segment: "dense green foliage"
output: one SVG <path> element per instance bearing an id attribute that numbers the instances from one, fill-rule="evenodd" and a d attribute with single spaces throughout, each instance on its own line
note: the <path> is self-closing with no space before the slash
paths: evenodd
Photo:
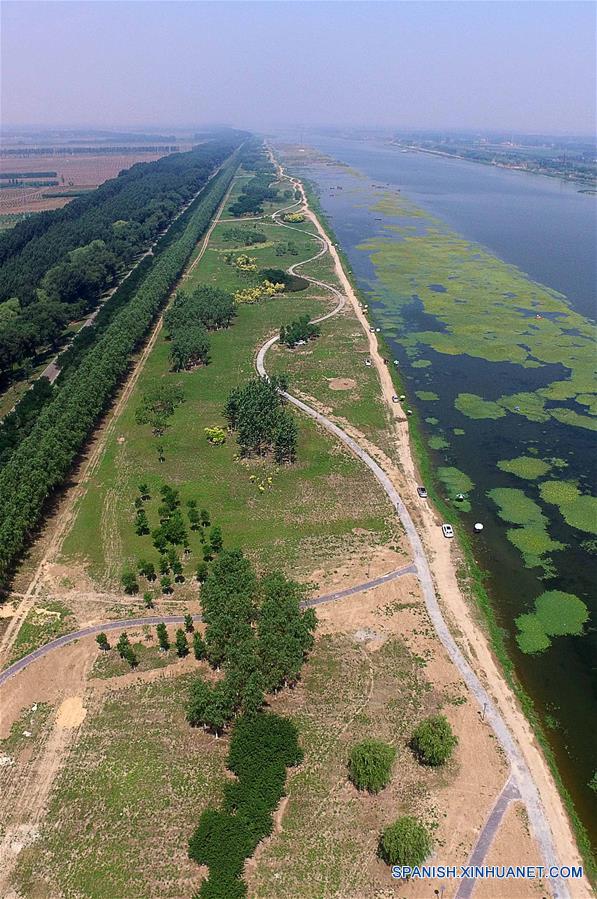
<path id="1" fill-rule="evenodd" d="M 304 588 L 278 572 L 272 573 L 259 580 L 251 564 L 239 550 L 223 550 L 201 589 L 202 616 L 205 623 L 204 654 L 212 666 L 224 669 L 224 679 L 212 687 L 199 677 L 192 686 L 187 707 L 187 718 L 191 724 L 203 726 L 218 733 L 235 714 L 254 714 L 262 707 L 266 693 L 296 681 L 307 652 L 311 649 L 316 621 L 313 610 L 300 611 L 300 603 L 304 597 Z"/>
<path id="2" fill-rule="evenodd" d="M 173 304 L 164 317 L 166 333 L 171 341 L 170 359 L 174 370 L 188 369 L 198 364 L 206 364 L 209 360 L 210 343 L 207 331 L 228 327 L 235 313 L 235 304 L 231 295 L 217 288 L 202 286 L 189 293 L 179 291 Z"/>
<path id="3" fill-rule="evenodd" d="M 413 735 L 412 742 L 413 748 L 423 763 L 432 766 L 438 766 L 444 764 L 449 758 L 458 742 L 458 738 L 453 734 L 450 724 L 444 715 L 435 715 L 427 718 L 419 724 Z"/>
<path id="4" fill-rule="evenodd" d="M 367 739 L 354 746 L 350 753 L 349 764 L 349 774 L 351 782 L 360 790 L 366 790 L 372 793 L 376 793 L 383 789 L 389 782 L 396 753 L 395 748 L 381 741 L 373 739 Z"/>
<path id="5" fill-rule="evenodd" d="M 221 236 L 223 240 L 233 242 L 236 244 L 247 246 L 267 242 L 267 235 L 262 231 L 256 228 L 232 226 L 221 230 Z"/>
<path id="6" fill-rule="evenodd" d="M 430 854 L 432 847 L 431 837 L 426 827 L 414 817 L 404 816 L 385 829 L 381 835 L 378 849 L 380 857 L 390 865 L 410 866 L 412 867 L 421 865 Z"/>
<path id="7" fill-rule="evenodd" d="M 0 578 L 5 580 L 37 522 L 47 498 L 66 476 L 74 459 L 127 369 L 130 356 L 143 338 L 181 272 L 199 237 L 206 229 L 229 184 L 236 167 L 236 159 L 231 159 L 192 206 L 185 229 L 160 257 L 127 305 L 112 320 L 100 338 L 69 377 L 53 401 L 43 409 L 29 434 L 16 449 L 0 474 Z"/>
<path id="8" fill-rule="evenodd" d="M 231 214 L 235 216 L 252 215 L 259 215 L 263 213 L 263 202 L 275 202 L 279 197 L 278 190 L 270 186 L 275 179 L 275 167 L 268 161 L 262 149 L 257 149 L 249 159 L 245 153 L 244 163 L 255 171 L 255 175 L 250 180 L 242 189 L 237 199 L 230 207 Z"/>
<path id="9" fill-rule="evenodd" d="M 315 324 L 311 323 L 309 315 L 306 314 L 294 320 L 280 329 L 280 342 L 288 347 L 292 348 L 301 342 L 305 343 L 319 336 L 320 332 L 320 328 Z"/>
<path id="10" fill-rule="evenodd" d="M 276 462 L 281 463 L 295 461 L 298 431 L 294 418 L 284 404 L 280 391 L 286 389 L 287 384 L 284 378 L 264 378 L 260 377 L 250 381 L 230 393 L 224 412 L 230 428 L 237 432 L 237 439 L 242 455 L 265 455 L 273 451 Z"/>
<path id="11" fill-rule="evenodd" d="M 266 268 L 259 271 L 259 280 L 266 280 L 274 284 L 283 284 L 285 292 L 298 292 L 309 288 L 309 283 L 306 279 L 283 270 L 275 268 Z"/>
<path id="12" fill-rule="evenodd" d="M 0 374 L 5 373 L 44 346 L 51 346 L 61 334 L 66 322 L 77 318 L 97 304 L 102 292 L 113 282 L 120 268 L 125 267 L 170 223 L 180 208 L 206 182 L 209 175 L 233 150 L 237 139 L 209 141 L 192 151 L 165 157 L 153 163 L 135 165 L 93 191 L 76 199 L 63 209 L 41 213 L 22 222 L 0 236 L 0 302 L 13 297 L 19 301 L 14 315 L 0 322 Z"/>
<path id="13" fill-rule="evenodd" d="M 209 866 L 209 877 L 202 885 L 198 895 L 202 899 L 232 899 L 246 896 L 246 888 L 241 879 L 246 858 L 253 854 L 259 842 L 272 831 L 272 814 L 284 794 L 286 768 L 300 763 L 302 756 L 295 726 L 289 721 L 272 714 L 260 714 L 239 719 L 231 736 L 227 767 L 237 776 L 226 784 L 222 810 L 208 809 L 201 816 L 198 827 L 189 842 L 189 855 L 194 861 Z"/>

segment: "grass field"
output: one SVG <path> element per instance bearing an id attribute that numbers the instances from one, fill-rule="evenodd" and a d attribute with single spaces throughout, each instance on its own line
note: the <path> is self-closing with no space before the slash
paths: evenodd
<path id="1" fill-rule="evenodd" d="M 133 895 L 139 899 L 174 899 L 192 895 L 199 879 L 197 867 L 187 859 L 186 842 L 204 806 L 220 798 L 225 775 L 225 740 L 217 741 L 200 730 L 190 729 L 184 718 L 184 697 L 189 684 L 189 675 L 127 688 L 109 694 L 87 719 L 81 736 L 70 755 L 68 764 L 54 791 L 41 840 L 21 854 L 17 876 L 21 895 L 52 899 L 57 896 L 111 899 Z"/>
<path id="2" fill-rule="evenodd" d="M 260 566 L 280 566 L 295 573 L 306 573 L 335 557 L 366 554 L 371 546 L 390 541 L 395 528 L 394 518 L 384 498 L 376 491 L 372 477 L 357 461 L 307 419 L 299 419 L 298 463 L 281 467 L 264 460 L 238 461 L 236 441 L 231 434 L 223 447 L 212 447 L 205 438 L 204 427 L 224 424 L 222 410 L 230 389 L 254 376 L 254 353 L 268 335 L 305 310 L 314 316 L 330 308 L 330 302 L 317 297 L 318 290 L 311 288 L 254 305 L 241 305 L 232 328 L 211 334 L 211 364 L 191 372 L 169 373 L 168 342 L 160 337 L 146 364 L 137 385 L 94 474 L 63 549 L 63 562 L 83 563 L 98 582 L 116 584 L 124 567 L 144 556 L 157 563 L 157 555 L 149 537 L 138 537 L 133 530 L 134 502 L 139 481 L 148 480 L 153 498 L 146 504 L 151 527 L 157 526 L 158 487 L 165 482 L 180 488 L 182 502 L 194 498 L 222 528 L 227 546 L 241 546 Z M 177 408 L 166 435 L 159 440 L 151 436 L 149 426 L 136 424 L 135 411 L 145 390 L 163 377 L 182 386 L 186 401 Z M 224 260 L 224 253 L 236 246 L 222 239 L 221 231 L 230 225 L 223 223 L 216 228 L 206 254 L 185 283 L 185 290 L 199 284 L 214 284 L 232 291 L 243 287 L 243 276 Z M 274 224 L 257 223 L 267 234 L 269 241 L 249 250 L 259 267 L 286 267 L 292 262 L 312 255 L 318 245 L 310 237 L 298 234 L 291 236 L 298 250 L 297 256 L 277 257 L 274 249 L 280 234 L 285 242 L 291 233 Z M 192 556 L 187 560 L 186 573 L 190 574 L 199 559 L 199 538 L 191 535 Z M 373 379 L 358 394 L 364 420 L 368 398 L 373 395 Z M 321 353 L 332 372 L 333 346 L 321 343 Z M 157 443 L 164 445 L 165 463 L 158 462 Z M 256 483 L 270 478 L 272 483 L 261 493 Z M 331 395 L 323 379 L 322 389 Z M 349 403 L 342 412 L 350 415 Z M 344 375 L 345 365 L 336 374 Z"/>

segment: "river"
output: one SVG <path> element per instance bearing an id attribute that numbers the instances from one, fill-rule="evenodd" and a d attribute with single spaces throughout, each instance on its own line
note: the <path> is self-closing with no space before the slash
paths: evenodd
<path id="1" fill-rule="evenodd" d="M 367 241 L 388 241 L 393 226 L 400 241 L 400 219 L 378 206 L 385 188 L 433 216 L 453 232 L 476 243 L 546 287 L 565 295 L 569 306 L 591 322 L 596 318 L 596 197 L 580 193 L 577 186 L 549 178 L 415 152 L 404 152 L 387 144 L 309 134 L 306 143 L 355 170 L 322 164 L 306 166 L 298 172 L 316 185 L 322 207 L 350 263 L 361 290 L 368 295 L 372 311 L 399 363 L 409 402 L 415 409 L 435 467 L 457 468 L 473 481 L 462 517 L 472 534 L 472 522 L 483 521 L 483 535 L 473 538 L 474 554 L 485 571 L 492 604 L 520 681 L 532 699 L 554 753 L 563 780 L 593 841 L 597 836 L 597 793 L 588 786 L 597 766 L 597 620 L 595 542 L 586 539 L 597 530 L 573 528 L 555 505 L 543 502 L 539 482 L 527 481 L 497 467 L 500 461 L 535 455 L 558 462 L 548 477 L 577 485 L 583 494 L 595 494 L 595 431 L 539 416 L 535 420 L 497 410 L 501 417 L 471 421 L 458 411 L 458 396 L 472 392 L 492 401 L 524 391 L 526 397 L 558 378 L 566 377 L 567 369 L 554 358 L 552 364 L 531 363 L 528 367 L 425 347 L 423 361 L 404 335 L 442 331 L 444 326 L 423 309 L 416 295 L 406 296 L 380 269 L 373 249 L 367 249 Z M 532 654 L 521 651 L 516 639 L 516 618 L 533 610 L 533 601 L 545 591 L 564 591 L 582 600 L 591 615 L 577 636 L 555 636 L 546 650 Z M 562 547 L 550 553 L 548 568 L 531 567 L 508 536 L 510 524 L 501 519 L 488 492 L 496 488 L 526 492 L 548 524 L 548 539 Z M 420 221 L 414 216 L 409 221 L 410 233 L 416 233 Z M 435 291 L 446 290 L 442 285 L 429 284 Z"/>

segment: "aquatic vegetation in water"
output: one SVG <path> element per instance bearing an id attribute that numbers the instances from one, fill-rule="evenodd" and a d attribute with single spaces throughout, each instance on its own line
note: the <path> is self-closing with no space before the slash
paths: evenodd
<path id="1" fill-rule="evenodd" d="M 454 435 L 458 436 L 462 436 L 466 433 L 464 429 L 458 428 L 454 428 L 453 431 Z"/>
<path id="2" fill-rule="evenodd" d="M 437 418 L 431 416 L 426 418 L 425 419 L 426 422 L 432 425 L 437 425 L 439 422 Z"/>
<path id="3" fill-rule="evenodd" d="M 548 519 L 543 513 L 539 505 L 518 488 L 494 488 L 487 494 L 498 507 L 498 516 L 508 523 L 519 525 L 519 527 L 508 529 L 507 536 L 510 541 L 522 554 L 526 566 L 531 568 L 540 566 L 549 571 L 549 563 L 544 558 L 548 553 L 564 548 L 563 544 L 552 539 L 547 530 Z"/>
<path id="4" fill-rule="evenodd" d="M 570 481 L 552 481 L 543 482 L 540 486 L 540 494 L 544 501 L 558 506 L 563 517 L 570 526 L 597 535 L 597 497 L 582 494 L 576 484 Z"/>
<path id="5" fill-rule="evenodd" d="M 486 400 L 475 394 L 464 393 L 460 393 L 456 398 L 454 405 L 456 409 L 466 416 L 473 419 L 497 419 L 506 415 L 505 410 L 495 402 Z"/>
<path id="6" fill-rule="evenodd" d="M 497 465 L 500 470 L 513 474 L 520 478 L 532 480 L 545 475 L 552 467 L 551 463 L 542 460 L 531 456 L 521 456 L 508 460 L 502 460 L 498 461 Z"/>
<path id="7" fill-rule="evenodd" d="M 428 367 L 432 365 L 431 361 L 426 359 L 418 359 L 412 363 L 411 368 L 424 368 Z"/>
<path id="8" fill-rule="evenodd" d="M 500 399 L 501 407 L 536 421 L 546 421 L 550 416 L 567 425 L 597 430 L 597 421 L 590 416 L 597 411 L 597 396 L 594 389 L 595 365 L 592 324 L 571 308 L 563 295 L 531 280 L 525 273 L 499 259 L 480 246 L 461 237 L 428 216 L 423 216 L 418 232 L 394 241 L 390 236 L 373 238 L 361 244 L 359 248 L 369 253 L 380 282 L 391 292 L 393 303 L 397 301 L 403 311 L 416 300 L 427 314 L 435 317 L 441 329 L 410 333 L 410 339 L 444 354 L 467 355 L 493 362 L 507 362 L 527 368 L 540 368 L 550 363 L 562 365 L 567 371 L 560 379 L 547 383 L 534 394 L 522 394 Z M 549 405 L 564 400 L 576 400 L 580 411 Z M 495 415 L 478 417 L 502 417 L 494 408 Z M 394 214 L 400 215 L 399 206 L 394 206 Z M 446 289 L 438 292 L 438 283 Z M 549 371 L 546 381 L 554 376 Z"/>
<path id="9" fill-rule="evenodd" d="M 535 611 L 516 617 L 517 632 L 516 639 L 521 650 L 526 653 L 537 653 L 546 650 L 551 644 L 551 637 L 570 635 L 579 635 L 583 633 L 583 627 L 589 616 L 586 604 L 573 594 L 555 590 L 544 592 L 535 601 Z"/>
<path id="10" fill-rule="evenodd" d="M 503 396 L 497 401 L 499 405 L 505 408 L 510 412 L 521 415 L 532 421 L 540 422 L 549 420 L 550 416 L 544 409 L 545 403 L 544 399 L 536 393 L 523 392 L 507 396 Z"/>
<path id="11" fill-rule="evenodd" d="M 435 450 L 439 450 L 449 448 L 450 444 L 442 437 L 438 435 L 434 435 L 427 441 L 430 447 Z"/>
<path id="12" fill-rule="evenodd" d="M 430 402 L 431 401 L 435 401 L 439 400 L 439 396 L 435 393 L 430 391 L 417 390 L 419 391 L 415 391 L 415 395 L 422 401 Z"/>
<path id="13" fill-rule="evenodd" d="M 445 486 L 449 497 L 457 508 L 467 512 L 471 510 L 471 505 L 466 496 L 474 487 L 474 484 L 466 473 L 453 466 L 440 466 L 437 470 L 437 474 L 439 478 Z M 461 500 L 455 499 L 459 495 L 464 495 L 465 499 Z"/>
<path id="14" fill-rule="evenodd" d="M 369 207 L 371 211 L 381 213 L 388 216 L 403 217 L 428 218 L 427 214 L 413 204 L 404 197 L 393 191 L 385 191 L 374 204 Z"/>

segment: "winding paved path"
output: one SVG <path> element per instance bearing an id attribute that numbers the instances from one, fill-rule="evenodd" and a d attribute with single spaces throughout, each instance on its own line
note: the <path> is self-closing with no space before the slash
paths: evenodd
<path id="1" fill-rule="evenodd" d="M 459 671 L 468 688 L 484 711 L 484 716 L 492 728 L 511 766 L 511 778 L 526 806 L 533 834 L 539 846 L 546 868 L 558 864 L 558 856 L 551 831 L 535 782 L 522 753 L 502 715 L 455 641 L 442 614 L 435 591 L 431 572 L 423 545 L 410 514 L 392 481 L 370 454 L 334 422 L 301 400 L 281 390 L 283 397 L 336 437 L 368 467 L 385 492 L 399 517 L 404 528 L 412 550 L 415 568 L 421 587 L 427 611 L 437 634 L 452 661 Z M 291 266 L 290 272 L 328 252 L 330 244 L 327 238 L 287 224 L 277 219 L 275 212 L 272 217 L 279 225 L 308 234 L 321 243 L 322 249 L 312 258 Z M 275 334 L 259 349 L 256 359 L 256 369 L 261 376 L 268 377 L 265 365 L 265 357 L 269 349 L 280 337 Z M 334 310 L 316 321 L 320 321 L 337 313 L 347 301 L 334 286 L 302 274 L 305 279 L 332 292 L 340 301 Z M 549 880 L 554 899 L 570 899 L 567 885 L 558 878 Z M 302 203 L 307 204 L 302 185 L 298 180 L 285 176 L 302 192 Z"/>
<path id="2" fill-rule="evenodd" d="M 103 632 L 158 624 L 162 622 L 168 624 L 184 624 L 184 615 L 155 615 L 136 618 L 118 619 L 90 626 L 61 636 L 38 648 L 15 662 L 0 673 L 0 686 L 13 676 L 24 669 L 33 662 L 64 646 L 83 638 Z M 416 574 L 415 565 L 409 564 L 381 576 L 342 590 L 309 599 L 301 603 L 302 608 L 314 607 L 373 589 L 407 574 Z M 192 618 L 199 623 L 202 619 L 201 615 L 196 615 Z"/>

